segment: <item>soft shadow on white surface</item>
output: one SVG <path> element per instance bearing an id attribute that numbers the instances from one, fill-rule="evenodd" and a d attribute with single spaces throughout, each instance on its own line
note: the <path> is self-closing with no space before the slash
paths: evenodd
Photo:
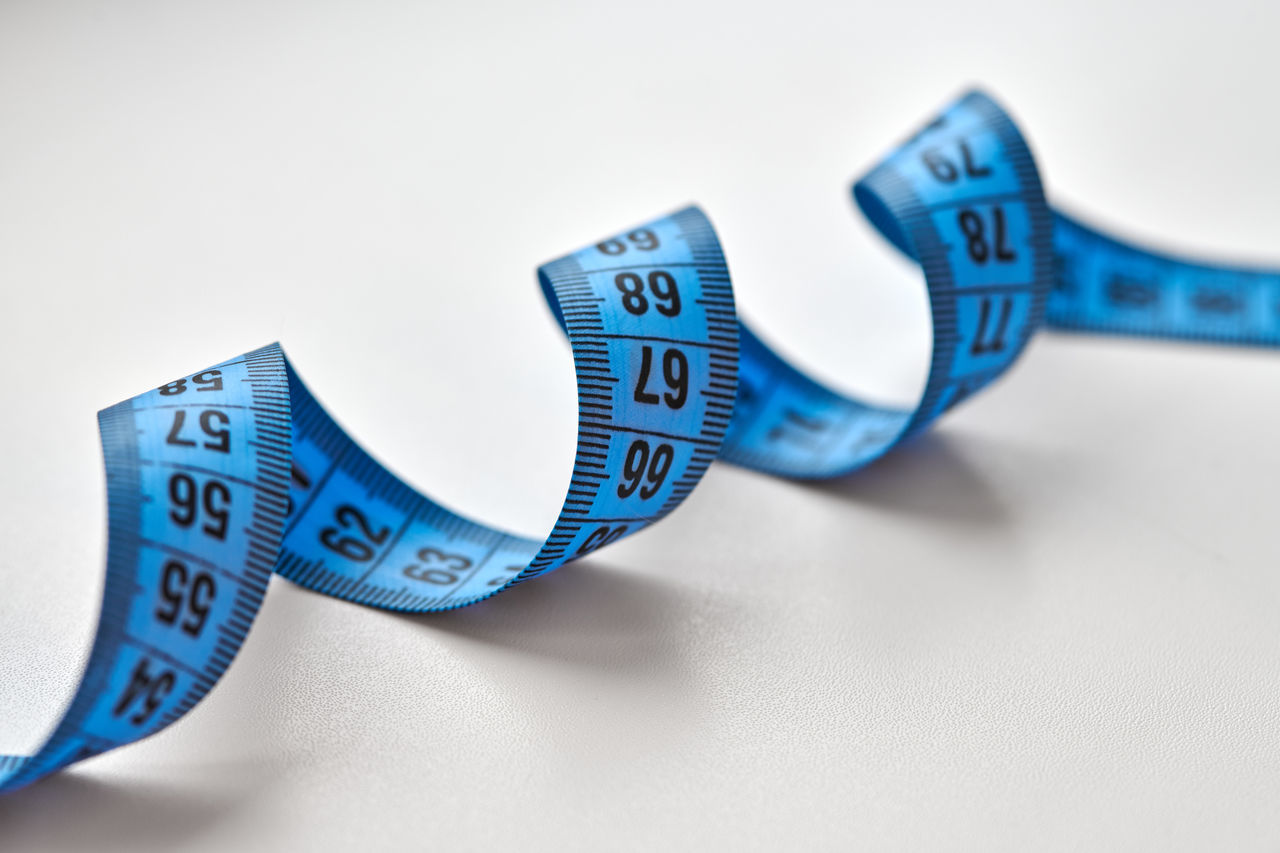
<path id="1" fill-rule="evenodd" d="M 557 689 L 570 701 L 577 683 L 592 697 L 605 696 L 620 704 L 644 697 L 644 719 L 618 717 L 615 732 L 598 720 L 590 749 L 580 744 L 581 726 L 542 726 L 540 733 L 556 751 L 592 761 L 599 742 L 614 743 L 611 761 L 651 754 L 655 741 L 678 753 L 707 739 L 726 698 L 705 675 L 725 650 L 700 642 L 699 623 L 726 624 L 744 630 L 762 614 L 744 611 L 730 592 L 672 580 L 654 567 L 618 568 L 607 554 L 572 565 L 472 607 L 437 615 L 382 614 L 328 600 L 276 579 L 259 633 L 290 635 L 301 644 L 323 627 L 313 623 L 294 633 L 294 610 L 359 621 L 373 633 L 392 628 L 388 621 L 413 628 L 419 648 L 443 646 L 516 704 L 506 712 L 531 721 L 545 714 Z M 309 700 L 292 692 L 287 682 L 270 676 L 251 652 L 232 666 L 238 677 L 251 677 L 258 687 L 248 705 L 237 696 L 238 719 L 217 721 L 228 746 L 221 761 L 193 756 L 148 769 L 146 762 L 123 770 L 100 759 L 51 777 L 0 801 L 0 835 L 14 845 L 157 851 L 188 844 L 219 823 L 226 832 L 264 807 L 269 794 L 348 750 L 340 715 L 330 722 L 333 732 L 311 743 L 316 752 L 289 747 L 291 707 Z M 999 502 L 950 441 L 928 435 L 866 471 L 833 483 L 801 484 L 799 488 L 900 514 L 942 517 L 957 524 L 993 529 L 1006 520 Z M 819 565 L 809 581 L 827 586 L 837 579 L 821 572 L 885 575 L 892 565 L 858 558 L 847 566 Z M 339 656 L 332 665 L 357 680 L 368 675 L 358 660 Z M 760 487 L 786 501 L 787 486 L 745 473 Z M 749 512 L 747 504 L 735 505 L 732 492 L 723 493 L 718 510 Z M 684 518 L 688 525 L 710 524 L 695 509 Z M 427 707 L 435 700 L 424 683 L 417 700 Z M 835 506 L 856 527 L 857 508 Z M 778 677 L 766 667 L 756 671 L 763 684 Z M 170 742 L 183 736 L 182 723 L 165 736 Z M 304 708 L 302 714 L 315 720 L 318 709 Z M 843 719 L 839 726 L 856 726 L 857 719 Z M 728 665 L 742 664 L 735 650 Z M 317 671 L 307 679 L 314 682 L 326 677 Z M 258 642 L 283 645 L 273 636 Z"/>
<path id="2" fill-rule="evenodd" d="M 255 772 L 251 761 L 213 765 L 175 768 L 172 778 L 140 778 L 80 770 L 61 773 L 0 800 L 0 835 L 5 849 L 27 847 L 34 849 L 155 850 L 178 849 L 238 811 L 250 810 L 274 779 Z"/>
<path id="3" fill-rule="evenodd" d="M 0 836 L 6 849 L 52 850 L 397 849 L 443 837 L 468 847 L 563 849 L 626 838 L 649 850 L 674 831 L 691 850 L 734 839 L 741 848 L 780 849 L 801 836 L 831 850 L 860 839 L 873 849 L 981 849 L 956 840 L 984 840 L 1000 815 L 1015 814 L 1013 834 L 1033 839 L 1059 788 L 1090 783 L 1077 794 L 1110 820 L 1111 792 L 1157 782 L 1170 800 L 1203 795 L 1196 763 L 1225 743 L 1214 710 L 1230 695 L 1250 721 L 1262 720 L 1262 702 L 1227 674 L 1175 699 L 1186 634 L 1146 649 L 1112 616 L 1152 596 L 1142 565 L 1120 560 L 1099 569 L 1088 609 L 1072 608 L 1074 583 L 1091 575 L 1086 560 L 1067 572 L 1054 556 L 1066 543 L 1026 541 L 1023 528 L 1073 529 L 1048 503 L 1028 517 L 1030 479 L 1075 489 L 1080 476 L 1052 474 L 1073 463 L 1051 447 L 1012 445 L 961 424 L 918 439 L 865 471 L 831 484 L 786 483 L 727 467 L 715 467 L 684 511 L 633 541 L 473 607 L 437 616 L 402 616 L 353 607 L 276 581 L 254 634 L 226 680 L 192 716 L 153 741 L 107 756 L 0 801 Z M 942 810 L 947 829 L 902 816 L 928 807 Z M 1154 821 L 1192 820 L 1165 809 L 1129 838 L 1148 841 Z M 1183 628 L 1201 624 L 1192 614 L 1160 603 Z M 778 793 L 803 795 L 805 811 Z M 1238 733 L 1225 747 L 1243 756 Z"/>
<path id="4" fill-rule="evenodd" d="M 0 5 L 0 356 L 0 444 L 9 449 L 0 481 L 0 572 L 6 678 L 27 681 L 0 710 L 3 721 L 62 698 L 53 678 L 77 658 L 52 644 L 91 628 L 103 512 L 92 411 L 183 373 L 279 338 L 342 420 L 381 457 L 459 510 L 535 531 L 563 497 L 572 437 L 573 375 L 530 273 L 536 263 L 691 200 L 706 208 L 723 238 L 741 308 L 785 349 L 868 392 L 887 390 L 883 364 L 919 365 L 920 284 L 851 211 L 847 182 L 952 92 L 976 81 L 1006 101 L 1035 147 L 1050 192 L 1169 245 L 1274 260 L 1277 4 L 1060 2 L 735 4 L 680 0 L 634 5 L 567 2 L 100 4 L 8 0 Z M 0 801 L 0 850 L 488 850 L 1279 850 L 1280 545 L 1276 529 L 1280 363 L 1274 354 L 1044 336 L 1001 384 L 948 416 L 936 433 L 837 484 L 786 483 L 716 466 L 678 513 L 600 557 L 438 621 L 370 612 L 275 582 L 243 652 L 208 699 L 171 730 Z"/>
<path id="5" fill-rule="evenodd" d="M 866 468 L 837 479 L 812 482 L 805 484 L 819 493 L 844 498 L 855 504 L 918 517 L 923 521 L 940 522 L 984 528 L 997 528 L 1010 522 L 1009 513 L 982 475 L 966 458 L 963 448 L 965 440 L 936 432 L 928 432 L 910 440 Z"/>
<path id="6" fill-rule="evenodd" d="M 419 651 L 444 650 L 469 679 L 520 701 L 524 676 L 556 685 L 558 667 L 567 667 L 569 683 L 582 679 L 593 693 L 646 694 L 656 700 L 642 723 L 621 718 L 618 725 L 633 732 L 656 726 L 670 749 L 693 737 L 707 710 L 687 657 L 698 650 L 669 641 L 671 624 L 688 617 L 681 589 L 665 580 L 606 566 L 598 559 L 576 564 L 467 609 L 434 615 L 387 614 L 325 598 L 275 578 L 268 599 L 268 611 L 255 629 L 259 643 L 310 643 L 328 624 L 358 623 L 373 635 L 395 629 L 387 621 L 412 628 Z M 296 785 L 309 773 L 343 765 L 359 747 L 349 736 L 345 712 L 334 705 L 321 733 L 301 749 L 281 745 L 297 742 L 293 719 L 323 720 L 324 709 L 277 677 L 250 653 L 231 665 L 237 679 L 251 678 L 256 688 L 248 703 L 237 686 L 214 688 L 224 713 L 216 722 L 201 714 L 198 725 L 213 725 L 221 734 L 212 738 L 190 721 L 181 721 L 162 736 L 169 743 L 128 747 L 55 775 L 0 800 L 0 849 L 168 850 L 193 845 L 213 826 L 226 834 L 264 808 L 271 790 Z M 374 689 L 377 678 L 357 656 L 344 655 L 341 641 L 331 638 L 330 656 L 341 683 L 369 681 L 353 691 L 375 705 L 384 694 Z M 582 748 L 573 731 L 549 727 L 541 733 L 562 752 Z M 428 708 L 442 701 L 434 684 L 407 687 L 417 707 Z M 335 672 L 295 672 L 291 674 L 322 689 Z M 546 704 L 546 691 L 535 689 L 524 697 L 527 705 Z M 535 719 L 544 709 L 515 707 L 515 718 Z M 151 762 L 167 749 L 171 757 L 158 767 Z M 236 706 L 233 720 L 224 715 L 232 702 Z M 424 760 L 431 748 L 418 742 Z M 185 756 L 172 756 L 175 741 Z M 611 758 L 627 754 L 623 743 Z"/>
<path id="7" fill-rule="evenodd" d="M 683 668 L 679 648 L 663 642 L 661 634 L 681 607 L 681 590 L 663 579 L 609 567 L 606 555 L 570 565 L 472 607 L 440 614 L 408 615 L 401 617 L 425 630 L 442 632 L 470 641 L 502 647 L 518 654 L 535 656 L 629 677 L 638 672 L 676 674 Z"/>

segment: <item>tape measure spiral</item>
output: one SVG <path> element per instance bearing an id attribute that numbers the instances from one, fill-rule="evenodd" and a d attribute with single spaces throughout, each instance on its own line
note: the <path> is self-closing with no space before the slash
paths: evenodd
<path id="1" fill-rule="evenodd" d="M 827 477 L 847 473 L 869 463 L 995 379 L 1011 365 L 1042 321 L 1053 275 L 1052 221 L 1030 150 L 1007 114 L 988 97 L 975 91 L 961 98 L 894 151 L 853 188 L 855 200 L 869 220 L 889 242 L 921 266 L 928 290 L 933 327 L 933 351 L 923 396 L 914 411 L 881 408 L 834 392 L 789 365 L 743 325 L 739 404 L 721 458 L 769 473 L 795 477 Z"/>
<path id="2" fill-rule="evenodd" d="M 725 257 L 708 219 L 696 208 L 685 208 L 540 267 L 538 280 L 573 350 L 579 402 L 578 444 L 568 493 L 553 529 L 542 542 L 508 533 L 456 515 L 410 487 L 363 451 L 322 408 L 275 344 L 160 386 L 99 413 L 108 488 L 108 555 L 101 617 L 85 672 L 67 711 L 45 744 L 32 757 L 0 756 L 0 792 L 11 791 L 77 761 L 146 737 L 180 718 L 208 692 L 232 661 L 252 624 L 273 571 L 319 593 L 390 610 L 427 612 L 467 606 L 643 529 L 679 507 L 715 458 L 784 477 L 829 477 L 858 469 L 925 427 L 1007 371 L 1041 323 L 1076 329 L 1264 344 L 1280 343 L 1280 274 L 1214 267 L 1135 250 L 1049 209 L 1030 150 L 1007 114 L 987 96 L 974 92 L 960 98 L 894 150 L 852 189 L 858 206 L 888 241 L 920 265 L 929 292 L 934 342 L 925 392 L 911 411 L 879 407 L 834 392 L 792 367 L 738 320 Z"/>
<path id="3" fill-rule="evenodd" d="M 715 235 L 702 212 L 690 207 L 541 267 L 538 275 L 573 349 L 579 396 L 578 444 L 570 486 L 558 520 L 544 542 L 506 533 L 456 515 L 405 484 L 352 441 L 320 406 L 275 344 L 171 382 L 99 413 L 108 487 L 108 558 L 102 614 L 84 677 L 67 712 L 48 742 L 32 759 L 3 758 L 1 789 L 12 789 L 76 761 L 146 736 L 175 721 L 203 697 L 229 665 L 252 624 L 273 570 L 298 584 L 343 599 L 392 610 L 426 612 L 466 606 L 605 546 L 662 518 L 688 496 L 716 455 L 730 421 L 736 390 L 738 354 L 737 322 L 727 268 Z"/>

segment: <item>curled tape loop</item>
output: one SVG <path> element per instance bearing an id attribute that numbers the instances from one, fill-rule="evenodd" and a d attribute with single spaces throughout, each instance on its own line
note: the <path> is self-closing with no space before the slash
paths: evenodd
<path id="1" fill-rule="evenodd" d="M 34 758 L 0 758 L 0 790 L 16 788 L 67 765 L 152 734 L 180 717 L 209 691 L 236 654 L 260 606 L 272 570 L 317 592 L 384 609 L 415 612 L 442 611 L 472 604 L 636 532 L 671 512 L 690 493 L 718 452 L 731 418 L 738 372 L 738 327 L 727 269 L 716 236 L 702 212 L 693 207 L 650 222 L 540 268 L 539 278 L 573 348 L 579 398 L 578 446 L 570 486 L 558 520 L 542 543 L 457 516 L 407 485 L 358 446 L 318 404 L 275 343 L 105 409 L 99 418 L 108 482 L 108 558 L 102 614 L 85 675 L 62 722 Z"/>
<path id="2" fill-rule="evenodd" d="M 976 91 L 960 98 L 893 151 L 853 188 L 854 199 L 882 236 L 922 267 L 933 321 L 933 352 L 923 397 L 910 411 L 876 406 L 834 392 L 793 368 L 737 319 L 727 265 L 713 229 L 701 210 L 688 207 L 540 267 L 538 280 L 573 350 L 579 401 L 578 445 L 568 493 L 552 532 L 537 542 L 456 515 L 407 485 L 358 446 L 321 407 L 275 344 L 163 385 L 99 413 L 108 489 L 108 555 L 101 617 L 83 678 L 62 720 L 34 757 L 0 756 L 0 791 L 14 790 L 67 765 L 150 735 L 181 717 L 211 689 L 238 651 L 255 617 L 273 571 L 318 592 L 388 610 L 427 612 L 467 606 L 641 530 L 679 507 L 715 457 L 780 476 L 829 477 L 858 469 L 917 432 L 1008 370 L 1042 322 L 1075 329 L 1259 344 L 1280 344 L 1280 274 L 1181 261 L 1129 247 L 1049 209 L 1028 146 L 1003 109 Z"/>
<path id="3" fill-rule="evenodd" d="M 927 285 L 933 325 L 933 352 L 923 397 L 913 411 L 877 407 L 836 393 L 790 366 L 743 326 L 738 406 L 721 458 L 757 470 L 793 477 L 829 477 L 853 471 L 880 456 L 995 379 L 1011 365 L 1042 320 L 1053 274 L 1052 222 L 1031 154 L 1013 123 L 989 97 L 975 92 L 961 98 L 888 156 L 853 188 L 855 199 L 872 223 L 889 242 L 921 265 Z"/>

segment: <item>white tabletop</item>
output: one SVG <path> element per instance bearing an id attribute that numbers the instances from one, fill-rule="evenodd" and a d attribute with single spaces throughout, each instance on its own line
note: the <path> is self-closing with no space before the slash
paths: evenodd
<path id="1" fill-rule="evenodd" d="M 279 338 L 319 397 L 380 459 L 451 507 L 538 536 L 551 526 L 569 477 L 576 411 L 571 360 L 531 275 L 536 264 L 690 201 L 700 202 L 721 231 L 743 314 L 797 360 L 850 389 L 900 399 L 920 384 L 927 357 L 927 317 L 920 277 L 874 237 L 849 204 L 848 181 L 963 85 L 981 81 L 1015 113 L 1037 152 L 1053 199 L 1173 246 L 1277 263 L 1277 6 L 1252 2 L 1115 4 L 1107 0 L 1050 3 L 515 3 L 8 2 L 0 10 L 0 619 L 0 753 L 34 748 L 69 695 L 93 628 L 102 576 L 103 488 L 94 411 L 163 382 Z M 440 617 L 404 617 L 348 605 L 275 580 L 249 640 L 218 688 L 185 719 L 149 741 L 88 762 L 0 801 L 0 849 L 145 851 L 478 849 L 1275 850 L 1280 843 L 1280 499 L 1280 353 L 1042 334 L 1008 378 L 881 463 L 839 482 L 805 486 L 716 465 L 682 509 L 650 532 L 484 604 Z"/>

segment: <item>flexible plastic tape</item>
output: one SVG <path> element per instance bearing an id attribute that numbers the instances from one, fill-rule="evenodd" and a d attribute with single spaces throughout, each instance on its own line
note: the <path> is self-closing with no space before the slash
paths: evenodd
<path id="1" fill-rule="evenodd" d="M 179 379 L 99 413 L 108 485 L 108 554 L 102 613 L 85 673 L 61 722 L 33 757 L 0 757 L 0 791 L 13 790 L 77 761 L 150 735 L 181 717 L 211 689 L 243 643 L 273 572 L 318 592 L 385 609 L 422 612 L 464 607 L 641 530 L 678 507 L 715 457 L 781 476 L 822 477 L 852 471 L 882 454 L 994 380 L 1013 363 L 1050 308 L 1050 321 L 1075 328 L 1262 343 L 1277 341 L 1280 276 L 1174 261 L 1122 245 L 1050 212 L 1028 147 L 1006 114 L 984 94 L 963 96 L 891 153 L 853 188 L 858 205 L 887 240 L 920 264 L 928 287 L 933 325 L 933 355 L 922 399 L 911 411 L 878 407 L 831 391 L 790 366 L 738 321 L 724 255 L 706 216 L 693 207 L 637 227 L 539 268 L 539 282 L 573 349 L 579 400 L 578 444 L 568 495 L 551 533 L 538 542 L 459 517 L 408 486 L 357 446 L 318 404 L 275 344 Z"/>
<path id="2" fill-rule="evenodd" d="M 1057 211 L 1054 228 L 1057 274 L 1046 317 L 1050 326 L 1071 330 L 1273 347 L 1280 345 L 1280 272 L 1242 266 L 1221 266 L 1139 248 L 1109 237 Z"/>

